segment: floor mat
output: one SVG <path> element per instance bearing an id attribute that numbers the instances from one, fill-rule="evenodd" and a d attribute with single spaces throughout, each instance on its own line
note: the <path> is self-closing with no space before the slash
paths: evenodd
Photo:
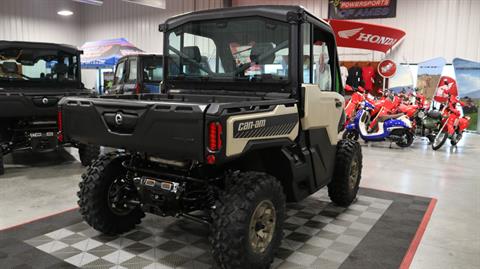
<path id="1" fill-rule="evenodd" d="M 332 204 L 324 190 L 320 191 L 299 203 L 288 205 L 284 240 L 271 268 L 398 268 L 412 241 L 432 199 L 367 189 L 361 189 L 358 200 L 348 208 L 338 207 Z M 94 230 L 82 221 L 77 211 L 71 211 L 0 232 L 0 268 L 12 268 L 18 266 L 24 268 L 168 268 L 212 268 L 212 258 L 209 250 L 208 235 L 208 226 L 181 219 L 160 217 L 148 215 L 137 228 L 121 236 L 105 236 Z"/>

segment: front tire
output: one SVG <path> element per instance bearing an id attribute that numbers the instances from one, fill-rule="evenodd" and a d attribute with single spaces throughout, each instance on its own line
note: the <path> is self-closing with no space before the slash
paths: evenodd
<path id="1" fill-rule="evenodd" d="M 281 183 L 274 177 L 264 173 L 256 172 L 242 172 L 232 175 L 229 179 L 232 184 L 220 196 L 212 212 L 212 220 L 210 240 L 214 259 L 220 268 L 227 269 L 261 269 L 268 268 L 273 261 L 275 253 L 280 246 L 283 235 L 283 226 L 285 214 L 285 198 Z"/>
<path id="2" fill-rule="evenodd" d="M 112 194 L 123 190 L 118 186 L 123 186 L 126 191 L 129 183 L 125 176 L 127 172 L 121 163 L 128 158 L 126 155 L 113 153 L 100 156 L 87 170 L 82 176 L 82 180 L 79 185 L 80 189 L 77 194 L 79 198 L 78 203 L 82 217 L 87 223 L 95 229 L 105 234 L 111 235 L 115 235 L 130 231 L 134 228 L 136 224 L 140 224 L 141 220 L 145 215 L 143 211 L 138 207 L 125 206 L 125 201 L 115 200 Z M 121 194 L 131 198 L 135 191 L 133 187 L 133 191 L 127 192 L 123 191 Z"/>
<path id="3" fill-rule="evenodd" d="M 95 145 L 89 144 L 80 144 L 78 148 L 78 152 L 79 154 L 80 160 L 83 166 L 88 166 L 96 159 L 97 159 L 100 154 L 100 147 Z"/>
<path id="4" fill-rule="evenodd" d="M 349 206 L 355 199 L 357 195 L 361 178 L 362 166 L 362 156 L 361 147 L 358 142 L 351 140 L 340 140 L 337 145 L 337 149 L 334 176 L 332 180 L 328 185 L 328 191 L 330 199 L 336 204 L 340 206 Z"/>
<path id="5" fill-rule="evenodd" d="M 448 137 L 448 134 L 449 133 L 440 131 L 435 137 L 432 143 L 432 148 L 433 150 L 437 150 L 441 148 L 446 141 Z"/>

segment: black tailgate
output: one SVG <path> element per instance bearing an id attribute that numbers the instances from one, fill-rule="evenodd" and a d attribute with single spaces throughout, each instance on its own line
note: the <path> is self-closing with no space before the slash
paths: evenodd
<path id="1" fill-rule="evenodd" d="M 170 159 L 183 160 L 202 160 L 204 149 L 203 135 L 204 131 L 204 112 L 207 105 L 170 102 L 157 102 L 92 98 L 76 98 L 71 97 L 60 100 L 63 119 L 63 130 L 66 141 L 88 143 L 154 154 Z"/>
<path id="2" fill-rule="evenodd" d="M 88 95 L 88 92 L 78 90 L 78 92 L 73 92 L 69 91 L 65 92 L 26 92 L 10 91 L 6 92 L 0 91 L 0 118 L 7 118 L 50 117 L 56 119 L 58 104 L 62 97 L 67 96 L 75 96 Z"/>

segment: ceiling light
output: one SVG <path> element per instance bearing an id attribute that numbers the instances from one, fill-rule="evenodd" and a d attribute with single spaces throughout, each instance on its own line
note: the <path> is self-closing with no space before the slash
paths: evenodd
<path id="1" fill-rule="evenodd" d="M 73 1 L 82 3 L 87 4 L 99 6 L 102 6 L 103 4 L 103 0 L 73 0 Z"/>
<path id="2" fill-rule="evenodd" d="M 65 16 L 70 16 L 74 14 L 72 11 L 68 10 L 61 10 L 57 12 L 58 15 Z"/>

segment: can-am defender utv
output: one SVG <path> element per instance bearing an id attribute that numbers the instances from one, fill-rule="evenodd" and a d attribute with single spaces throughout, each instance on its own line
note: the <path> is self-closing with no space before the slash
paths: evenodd
<path id="1" fill-rule="evenodd" d="M 97 230 L 107 234 L 120 234 L 133 229 L 148 212 L 162 216 L 181 216 L 211 224 L 211 242 L 214 259 L 221 268 L 269 268 L 282 239 L 286 202 L 300 201 L 326 185 L 332 201 L 341 206 L 349 206 L 357 196 L 362 168 L 362 155 L 359 143 L 349 140 L 337 140 L 343 124 L 343 99 L 334 33 L 329 25 L 298 6 L 255 6 L 201 11 L 170 18 L 160 27 L 164 34 L 164 95 L 141 95 L 138 100 L 65 98 L 59 104 L 63 118 L 63 134 L 66 140 L 76 143 L 90 143 L 126 149 L 124 153 L 113 153 L 102 156 L 89 167 L 80 184 L 79 204 L 84 220 Z M 202 217 L 197 211 L 208 213 Z"/>
<path id="2" fill-rule="evenodd" d="M 57 123 L 58 101 L 65 96 L 88 96 L 92 93 L 83 87 L 80 77 L 80 56 L 81 52 L 72 46 L 55 44 L 26 42 L 0 41 L 0 174 L 4 174 L 3 156 L 15 150 L 30 149 L 37 151 L 49 151 L 68 144 L 61 143 L 62 137 L 57 135 L 58 130 Z M 94 146 L 90 144 L 74 143 L 68 146 L 78 146 L 82 164 L 87 165 L 99 156 L 99 146 Z"/>

